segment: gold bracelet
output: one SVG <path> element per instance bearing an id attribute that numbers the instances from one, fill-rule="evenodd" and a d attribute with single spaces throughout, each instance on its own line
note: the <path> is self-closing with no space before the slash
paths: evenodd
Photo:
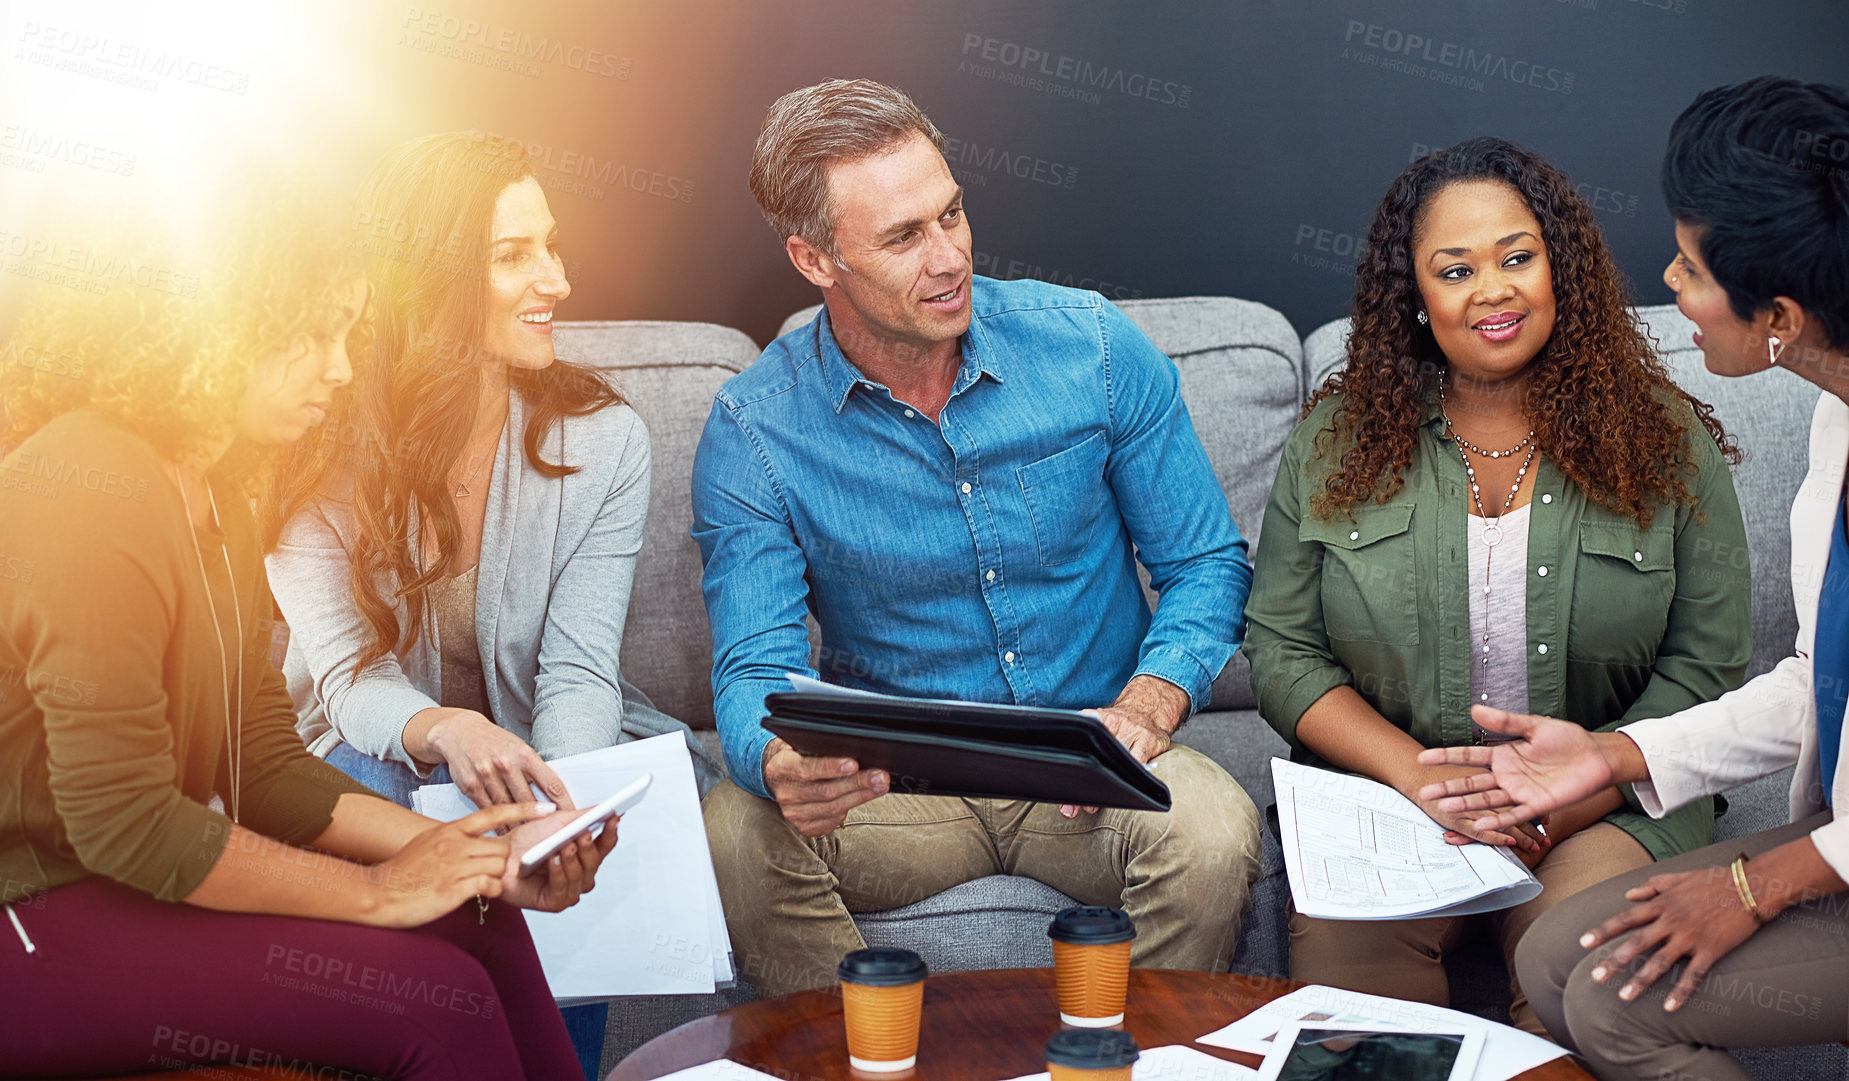
<path id="1" fill-rule="evenodd" d="M 1761 910 L 1752 891 L 1745 872 L 1745 862 L 1748 857 L 1742 852 L 1731 864 L 1732 879 L 1743 906 L 1761 926 L 1769 921 L 1770 917 Z"/>

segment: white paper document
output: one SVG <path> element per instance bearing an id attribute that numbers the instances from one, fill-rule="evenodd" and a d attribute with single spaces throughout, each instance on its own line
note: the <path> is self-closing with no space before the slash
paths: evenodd
<path id="1" fill-rule="evenodd" d="M 1391 788 L 1368 779 L 1273 759 L 1272 765 L 1283 852 L 1293 900 L 1298 912 L 1313 918 L 1367 920 L 1489 912 L 1520 904 L 1539 894 L 1541 883 L 1505 848 L 1480 844 L 1454 846 L 1443 841 L 1444 829 L 1410 801 Z"/>
<path id="2" fill-rule="evenodd" d="M 599 868 L 595 889 L 564 913 L 525 913 L 552 992 L 562 1005 L 626 995 L 712 993 L 716 984 L 735 977 L 690 754 L 682 734 L 668 733 L 550 762 L 579 808 L 590 806 L 650 772 L 654 779 L 647 796 L 619 821 L 619 842 Z M 454 784 L 421 787 L 413 795 L 413 810 L 440 820 L 454 820 L 477 809 Z"/>
<path id="3" fill-rule="evenodd" d="M 830 684 L 814 678 L 795 673 L 788 673 L 786 677 L 792 686 L 794 692 L 818 694 L 846 697 L 890 698 L 876 692 Z"/>
<path id="4" fill-rule="evenodd" d="M 664 1075 L 655 1081 L 783 1081 L 777 1077 L 727 1059 L 720 1059 Z"/>
<path id="5" fill-rule="evenodd" d="M 1264 1055 L 1272 1049 L 1272 1040 L 1284 1025 L 1297 1021 L 1333 1021 L 1418 1031 L 1424 1029 L 1482 1031 L 1486 1039 L 1471 1081 L 1503 1081 L 1566 1054 L 1562 1047 L 1509 1026 L 1450 1009 L 1312 984 L 1267 1003 L 1233 1023 L 1198 1039 L 1201 1044 Z"/>
<path id="6" fill-rule="evenodd" d="M 1170 1045 L 1142 1050 L 1132 1069 L 1132 1081 L 1251 1081 L 1259 1076 L 1257 1070 L 1181 1045 Z M 1018 1078 L 1013 1081 L 1050 1081 L 1050 1074 L 1045 1072 Z"/>

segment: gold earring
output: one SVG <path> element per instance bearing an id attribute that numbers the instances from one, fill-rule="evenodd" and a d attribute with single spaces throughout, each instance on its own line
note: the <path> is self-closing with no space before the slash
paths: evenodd
<path id="1" fill-rule="evenodd" d="M 1778 365 L 1783 349 L 1783 343 L 1776 335 L 1767 337 L 1767 342 L 1769 363 L 1774 366 Z"/>

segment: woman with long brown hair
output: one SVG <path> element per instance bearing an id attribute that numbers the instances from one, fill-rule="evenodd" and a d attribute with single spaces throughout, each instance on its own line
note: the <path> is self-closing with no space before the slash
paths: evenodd
<path id="1" fill-rule="evenodd" d="M 1362 773 L 1405 794 L 1447 829 L 1447 841 L 1511 846 L 1545 886 L 1539 897 L 1491 917 L 1505 956 L 1544 909 L 1598 880 L 1708 843 L 1714 810 L 1706 801 L 1659 821 L 1642 814 L 1630 793 L 1610 786 L 1539 821 L 1495 832 L 1417 798 L 1422 787 L 1461 771 L 1417 763 L 1421 750 L 1479 739 L 1468 712 L 1473 702 L 1547 713 L 1596 729 L 1673 712 L 1736 687 L 1750 658 L 1748 579 L 1711 559 L 1714 545 L 1744 546 L 1746 537 L 1727 465 L 1732 444 L 1706 407 L 1676 388 L 1637 325 L 1591 212 L 1565 176 L 1532 153 L 1500 139 L 1476 138 L 1420 159 L 1398 176 L 1378 209 L 1359 270 L 1346 365 L 1312 396 L 1305 418 L 1287 441 L 1257 549 L 1247 648 L 1261 714 L 1290 741 L 1294 760 Z M 1442 957 L 1470 925 L 1470 917 L 1353 922 L 1291 916 L 1292 977 L 1443 1005 L 1449 996 Z M 1544 1030 L 1516 985 L 1512 1019 L 1530 1032 Z"/>
<path id="2" fill-rule="evenodd" d="M 479 805 L 527 800 L 532 784 L 566 807 L 571 799 L 547 760 L 667 732 L 685 733 L 705 780 L 713 771 L 684 725 L 658 712 L 617 670 L 629 590 L 647 511 L 650 453 L 646 428 L 599 372 L 556 358 L 550 321 L 569 292 L 550 207 L 520 145 L 472 133 L 413 139 L 388 153 L 364 184 L 355 221 L 374 291 L 374 363 L 357 378 L 353 403 L 293 464 L 278 544 L 268 562 L 271 585 L 291 632 L 285 668 L 310 750 L 402 804 L 420 782 L 452 779 Z"/>
<path id="3" fill-rule="evenodd" d="M 575 903 L 617 837 L 575 841 L 543 874 L 521 877 L 511 854 L 560 826 L 529 802 L 495 807 L 444 825 L 388 803 L 304 751 L 281 676 L 268 662 L 271 625 L 251 493 L 265 491 L 275 453 L 321 421 L 350 377 L 349 344 L 363 341 L 366 284 L 337 224 L 263 180 L 236 186 L 186 224 L 171 200 L 138 211 L 155 236 L 143 244 L 111 229 L 97 248 L 151 273 L 110 283 L 101 296 L 51 283 L 29 302 L 0 372 L 0 447 L 0 835 L 0 985 L 13 990 L 0 1031 L 0 1071 L 12 1076 L 111 1076 L 162 1066 L 231 1064 L 418 1079 L 567 1077 L 577 1066 L 519 907 L 558 910 Z"/>

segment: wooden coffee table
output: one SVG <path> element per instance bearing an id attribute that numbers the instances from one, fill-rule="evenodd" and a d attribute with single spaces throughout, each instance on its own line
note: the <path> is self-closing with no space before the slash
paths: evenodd
<path id="1" fill-rule="evenodd" d="M 935 974 L 926 983 L 918 1065 L 912 1073 L 891 1076 L 912 1081 L 997 1081 L 1045 1071 L 1041 1048 L 1059 1026 L 1052 969 L 1013 969 Z M 623 1060 L 607 1081 L 647 1081 L 723 1057 L 779 1077 L 815 1081 L 867 1081 L 876 1076 L 851 1072 L 847 1059 L 841 1001 L 837 991 L 804 992 L 751 1003 L 686 1024 L 643 1045 Z M 1260 1057 L 1191 1043 L 1300 985 L 1289 981 L 1169 970 L 1132 969 L 1125 1026 L 1143 1049 L 1179 1043 L 1247 1066 L 1258 1066 Z M 1520 1081 L 1591 1081 L 1590 1076 L 1564 1057 L 1518 1076 Z"/>

